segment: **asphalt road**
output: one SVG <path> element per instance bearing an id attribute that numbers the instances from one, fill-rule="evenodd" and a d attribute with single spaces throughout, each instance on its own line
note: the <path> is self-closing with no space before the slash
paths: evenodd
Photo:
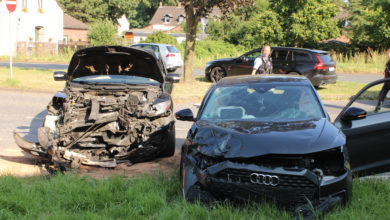
<path id="1" fill-rule="evenodd" d="M 0 89 L 0 137 L 0 149 L 12 149 L 16 147 L 13 140 L 12 133 L 15 129 L 23 135 L 25 135 L 25 138 L 30 141 L 36 141 L 37 128 L 41 126 L 47 112 L 46 110 L 46 106 L 52 98 L 53 93 L 46 93 L 26 91 Z M 190 122 L 176 121 L 177 150 L 183 144 L 186 134 L 192 123 Z M 331 102 L 325 102 L 325 106 L 333 119 L 341 110 L 345 103 L 344 101 L 335 101 Z M 174 104 L 174 110 L 175 112 L 181 109 L 187 108 L 191 108 L 196 115 L 198 109 L 192 105 L 194 104 Z"/>
<path id="2" fill-rule="evenodd" d="M 28 141 L 37 141 L 37 128 L 42 125 L 46 112 L 46 106 L 52 98 L 53 93 L 46 93 L 26 91 L 0 89 L 0 150 L 0 174 L 5 173 L 13 173 L 17 172 L 17 175 L 26 176 L 42 174 L 42 169 L 35 165 L 34 160 L 27 156 L 18 148 L 14 142 L 12 132 L 15 130 L 21 133 Z M 176 121 L 176 148 L 178 152 L 192 123 L 191 122 Z M 324 105 L 332 120 L 335 118 L 346 104 L 346 101 L 324 101 Z M 135 170 L 142 173 L 146 169 L 154 168 L 158 169 L 162 165 L 166 166 L 163 161 L 154 163 L 150 162 L 145 163 L 146 168 L 135 166 Z M 174 104 L 174 112 L 186 108 L 191 108 L 196 115 L 198 109 L 191 104 Z M 377 175 L 380 177 L 388 178 L 390 173 Z"/>
<path id="3" fill-rule="evenodd" d="M 369 83 L 376 80 L 383 78 L 383 74 L 338 74 L 338 80 L 341 81 L 353 82 L 364 83 Z M 66 70 L 68 67 L 68 65 L 62 64 L 51 64 L 37 63 L 33 63 L 17 62 L 12 65 L 16 67 L 27 68 L 45 69 L 62 70 Z M 204 69 L 194 69 L 194 74 L 196 75 L 203 76 L 204 74 Z M 0 67 L 8 67 L 10 63 L 2 61 L 0 63 Z M 177 73 L 182 74 L 183 74 L 183 68 L 177 70 Z"/>

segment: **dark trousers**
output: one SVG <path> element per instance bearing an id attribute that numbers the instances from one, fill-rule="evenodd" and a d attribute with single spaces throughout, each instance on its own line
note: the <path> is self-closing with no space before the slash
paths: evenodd
<path id="1" fill-rule="evenodd" d="M 379 97 L 377 105 L 375 110 L 378 111 L 381 107 L 385 98 L 386 98 L 386 96 L 390 89 L 390 83 L 384 83 L 384 84 L 379 94 Z"/>

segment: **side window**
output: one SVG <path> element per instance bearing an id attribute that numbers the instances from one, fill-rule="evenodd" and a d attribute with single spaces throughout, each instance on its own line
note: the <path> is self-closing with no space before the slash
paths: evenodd
<path id="1" fill-rule="evenodd" d="M 294 51 L 294 61 L 310 61 L 312 60 L 310 54 L 305 52 L 302 52 Z"/>
<path id="2" fill-rule="evenodd" d="M 387 85 L 384 83 L 379 84 L 371 87 L 365 91 L 354 101 L 350 107 L 355 107 L 363 109 L 367 111 L 367 115 L 379 114 L 380 113 L 386 112 L 390 112 L 390 92 L 389 94 L 390 86 L 390 82 L 387 82 Z M 382 91 L 383 85 L 385 85 L 384 89 Z"/>
<path id="3" fill-rule="evenodd" d="M 288 52 L 287 50 L 274 50 L 271 56 L 274 62 L 275 61 L 286 61 L 287 56 Z"/>
<path id="4" fill-rule="evenodd" d="M 249 61 L 254 61 L 259 55 L 260 57 L 261 52 L 260 51 L 257 51 L 253 52 L 249 54 L 248 54 L 245 56 L 248 62 Z"/>

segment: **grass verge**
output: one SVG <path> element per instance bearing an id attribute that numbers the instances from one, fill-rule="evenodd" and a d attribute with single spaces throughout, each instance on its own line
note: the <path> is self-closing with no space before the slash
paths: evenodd
<path id="1" fill-rule="evenodd" d="M 0 67 L 0 87 L 5 88 L 15 88 L 25 90 L 35 90 L 53 92 L 61 90 L 64 86 L 64 82 L 58 82 L 53 80 L 53 74 L 54 70 L 24 69 L 26 68 L 14 68 L 14 77 L 11 81 L 9 77 L 9 68 L 4 67 Z M 196 77 L 193 82 L 187 83 L 181 82 L 174 85 L 172 96 L 176 103 L 200 103 L 211 84 L 203 77 Z M 340 81 L 335 84 L 327 85 L 317 90 L 322 100 L 347 100 L 365 86 L 366 84 L 350 82 L 342 82 Z M 379 91 L 379 86 L 373 89 Z"/>
<path id="2" fill-rule="evenodd" d="M 236 206 L 228 202 L 222 202 L 209 206 L 198 204 L 192 204 L 185 202 L 182 196 L 178 175 L 171 176 L 162 174 L 142 176 L 131 179 L 119 176 L 102 179 L 95 179 L 88 177 L 80 177 L 74 174 L 66 174 L 49 178 L 45 177 L 19 178 L 8 176 L 0 176 L 0 219 L 7 219 L 292 219 L 291 215 L 269 204 L 251 204 Z M 390 215 L 390 211 L 387 207 L 390 202 L 390 185 L 388 180 L 372 179 L 355 179 L 353 185 L 353 196 L 351 204 L 346 207 L 339 207 L 326 215 L 326 219 L 385 219 Z"/>

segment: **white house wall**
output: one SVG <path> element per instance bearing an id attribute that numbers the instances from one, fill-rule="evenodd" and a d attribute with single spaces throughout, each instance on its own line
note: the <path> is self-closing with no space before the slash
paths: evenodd
<path id="1" fill-rule="evenodd" d="M 16 55 L 16 42 L 19 41 L 36 41 L 35 37 L 36 27 L 39 26 L 43 27 L 43 33 L 41 42 L 50 42 L 48 41 L 57 42 L 63 40 L 63 11 L 55 0 L 42 0 L 42 13 L 40 13 L 38 5 L 38 0 L 27 0 L 27 12 L 24 12 L 22 5 L 22 0 L 17 0 L 17 8 L 11 15 L 11 33 L 13 41 L 12 46 L 13 55 Z M 5 0 L 0 0 L 0 51 L 0 55 L 9 55 L 8 50 L 8 46 L 10 41 L 9 36 L 9 13 L 6 7 Z"/>

